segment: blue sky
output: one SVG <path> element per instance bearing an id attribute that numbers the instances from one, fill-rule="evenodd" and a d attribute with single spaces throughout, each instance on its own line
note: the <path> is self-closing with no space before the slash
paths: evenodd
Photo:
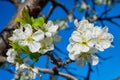
<path id="1" fill-rule="evenodd" d="M 104 24 L 109 27 L 109 32 L 113 34 L 114 36 L 114 48 L 107 49 L 103 52 L 100 52 L 98 53 L 101 58 L 100 59 L 100 61 L 98 65 L 92 67 L 93 71 L 92 71 L 90 76 L 90 80 L 112 80 L 119 76 L 120 76 L 120 50 L 119 52 L 120 48 L 120 27 L 117 26 L 106 21 L 104 21 Z M 0 32 L 10 20 L 12 17 L 13 14 L 14 16 L 15 10 L 16 8 L 10 3 L 3 0 L 0 0 Z M 69 37 L 74 29 L 74 27 L 73 22 L 69 23 L 69 27 L 65 30 L 60 31 L 59 34 L 60 36 L 61 34 L 62 38 L 61 42 L 57 43 L 56 46 L 59 47 L 60 50 L 64 51 L 64 53 L 61 53 L 57 50 L 54 51 L 63 57 L 63 58 L 67 58 L 68 53 L 66 49 L 66 47 L 69 42 Z M 84 79 L 81 77 L 85 77 L 87 73 L 88 69 L 87 64 L 82 68 L 77 67 L 75 63 L 72 63 L 72 64 L 68 66 L 69 70 L 73 72 L 71 73 L 78 74 L 79 79 Z M 67 16 L 67 14 L 59 7 L 58 7 L 54 10 L 53 15 L 48 19 L 52 20 L 60 18 L 63 18 Z M 0 69 L 0 80 L 11 80 L 13 76 L 14 75 L 6 71 Z M 108 16 L 115 15 L 116 15 L 120 14 L 120 4 L 115 4 L 115 6 L 113 7 L 111 12 L 109 12 Z M 70 9 L 72 8 L 73 0 L 57 0 L 63 3 L 68 9 Z M 43 61 L 45 63 L 46 56 L 44 56 L 40 58 L 38 63 L 34 64 L 37 66 L 44 67 Z M 76 9 L 74 13 L 78 19 L 82 19 L 84 12 L 82 13 L 78 13 L 80 12 Z M 103 6 L 103 5 L 95 7 L 98 13 L 99 11 L 98 15 L 100 15 L 103 10 L 104 9 Z M 42 13 L 46 14 L 48 10 L 47 10 L 51 4 L 52 3 L 48 3 L 48 4 L 42 12 Z M 43 80 L 49 80 L 45 77 L 50 75 L 47 74 L 45 74 Z M 114 21 L 120 22 L 120 19 L 114 19 Z M 58 80 L 67 80 L 65 79 L 60 77 Z M 94 23 L 101 26 L 102 25 L 98 22 Z M 106 60 L 104 60 L 102 58 L 109 58 Z M 49 67 L 53 66 L 52 65 L 51 63 Z M 38 78 L 35 80 L 39 80 Z M 70 69 L 73 68 L 75 69 Z M 41 64 L 42 62 L 42 66 Z"/>

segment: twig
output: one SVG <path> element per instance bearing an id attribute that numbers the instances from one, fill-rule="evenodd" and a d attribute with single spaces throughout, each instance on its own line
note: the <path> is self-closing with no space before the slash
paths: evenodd
<path id="1" fill-rule="evenodd" d="M 64 77 L 70 80 L 79 80 L 73 76 L 72 75 L 60 72 L 59 71 L 57 75 Z M 51 69 L 38 68 L 39 71 L 45 73 L 55 74 L 53 70 Z"/>
<path id="2" fill-rule="evenodd" d="M 72 62 L 74 62 L 74 61 L 69 59 L 64 62 L 60 62 L 51 54 L 50 53 L 50 52 L 45 53 L 48 55 L 53 62 L 53 64 L 55 64 L 58 68 L 61 67 L 62 67 Z"/>
<path id="3" fill-rule="evenodd" d="M 55 9 L 55 5 L 52 5 L 50 8 L 50 9 L 46 17 L 46 20 L 48 20 L 48 19 L 54 10 Z"/>
<path id="4" fill-rule="evenodd" d="M 88 73 L 85 79 L 86 80 L 90 80 L 90 74 L 92 70 L 91 67 L 90 63 L 88 63 Z"/>

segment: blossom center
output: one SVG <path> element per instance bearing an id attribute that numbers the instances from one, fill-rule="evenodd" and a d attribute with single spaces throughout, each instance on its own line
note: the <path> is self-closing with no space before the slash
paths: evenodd
<path id="1" fill-rule="evenodd" d="M 81 44 L 83 45 L 87 45 L 87 40 L 84 38 L 83 37 Z"/>
<path id="2" fill-rule="evenodd" d="M 27 42 L 32 42 L 33 41 L 32 36 L 27 36 L 26 39 Z"/>

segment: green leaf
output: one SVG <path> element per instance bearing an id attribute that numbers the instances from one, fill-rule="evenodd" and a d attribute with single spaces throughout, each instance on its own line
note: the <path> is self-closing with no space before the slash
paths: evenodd
<path id="1" fill-rule="evenodd" d="M 42 17 L 38 18 L 37 18 L 33 20 L 33 17 L 32 20 L 32 26 L 35 27 L 42 27 L 44 23 L 44 18 Z"/>
<path id="2" fill-rule="evenodd" d="M 31 18 L 30 18 L 29 14 L 25 8 L 23 8 L 22 13 L 22 19 L 25 20 L 26 23 L 32 24 Z"/>
<path id="3" fill-rule="evenodd" d="M 26 23 L 31 24 L 32 24 L 32 22 L 31 18 L 29 14 L 25 8 L 23 8 L 22 13 L 22 18 L 17 18 L 15 19 L 16 21 L 21 23 L 22 24 L 28 24 Z"/>
<path id="4" fill-rule="evenodd" d="M 21 18 L 16 18 L 15 20 L 20 23 L 22 24 L 26 24 L 26 22 Z"/>

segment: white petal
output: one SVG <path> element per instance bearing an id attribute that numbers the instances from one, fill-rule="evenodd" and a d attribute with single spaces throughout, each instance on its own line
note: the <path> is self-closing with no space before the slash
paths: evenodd
<path id="1" fill-rule="evenodd" d="M 103 35 L 103 31 L 100 27 L 96 26 L 93 28 L 93 37 L 97 37 L 101 35 L 102 33 Z"/>
<path id="2" fill-rule="evenodd" d="M 48 30 L 50 32 L 55 33 L 57 31 L 58 27 L 58 25 L 53 25 L 49 27 Z"/>
<path id="3" fill-rule="evenodd" d="M 70 52 L 72 53 L 69 53 L 69 58 L 72 60 L 76 60 L 78 58 L 79 54 L 80 53 L 75 52 L 77 53 L 73 52 Z"/>
<path id="4" fill-rule="evenodd" d="M 103 43 L 102 41 L 100 45 L 102 45 L 104 49 L 109 48 L 111 45 L 112 44 L 108 41 L 104 41 Z"/>
<path id="5" fill-rule="evenodd" d="M 44 39 L 44 32 L 40 30 L 36 31 L 34 34 L 33 32 L 32 38 L 36 41 L 40 41 Z"/>
<path id="6" fill-rule="evenodd" d="M 79 43 L 77 43 L 73 45 L 72 50 L 73 51 L 75 51 L 80 52 L 81 48 L 81 47 Z"/>
<path id="7" fill-rule="evenodd" d="M 13 55 L 17 55 L 17 52 L 13 49 L 12 48 L 8 50 L 6 54 L 6 55 L 10 56 Z"/>
<path id="8" fill-rule="evenodd" d="M 32 35 L 32 28 L 30 24 L 25 24 L 27 25 L 24 25 L 25 30 L 25 34 L 26 36 L 31 35 Z"/>
<path id="9" fill-rule="evenodd" d="M 92 65 L 97 65 L 99 61 L 98 57 L 94 55 L 89 55 L 87 58 L 89 63 Z"/>
<path id="10" fill-rule="evenodd" d="M 79 67 L 83 67 L 85 65 L 86 61 L 84 59 L 80 58 L 79 57 L 76 61 L 76 62 Z"/>
<path id="11" fill-rule="evenodd" d="M 39 42 L 36 42 L 34 41 L 28 44 L 28 46 L 30 51 L 34 53 L 35 52 L 39 51 L 39 50 L 41 46 Z"/>
<path id="12" fill-rule="evenodd" d="M 39 50 L 38 52 L 41 54 L 45 54 L 48 50 L 44 49 L 45 50 Z"/>
<path id="13" fill-rule="evenodd" d="M 25 64 L 21 64 L 23 65 L 20 65 L 20 68 L 24 69 L 29 67 Z"/>
<path id="14" fill-rule="evenodd" d="M 57 35 L 54 35 L 53 38 L 54 43 L 59 42 L 61 39 L 61 37 Z"/>
<path id="15" fill-rule="evenodd" d="M 72 45 L 70 43 L 67 47 L 67 50 L 70 52 L 72 52 Z"/>
<path id="16" fill-rule="evenodd" d="M 25 38 L 23 31 L 21 29 L 17 29 L 13 31 L 13 35 L 12 39 L 13 41 L 17 41 Z"/>
<path id="17" fill-rule="evenodd" d="M 111 43 L 107 41 L 103 41 L 98 44 L 97 43 L 95 47 L 99 50 L 102 51 L 104 51 L 104 49 L 106 49 L 110 47 L 111 45 Z"/>
<path id="18" fill-rule="evenodd" d="M 77 19 L 75 19 L 74 22 L 75 26 L 78 27 L 79 27 L 79 23 Z"/>
<path id="19" fill-rule="evenodd" d="M 86 39 L 87 41 L 91 39 L 92 37 L 92 32 L 90 30 L 86 30 L 82 35 L 82 37 Z"/>
<path id="20" fill-rule="evenodd" d="M 51 32 L 47 32 L 44 34 L 48 37 L 51 37 L 52 35 L 52 33 Z"/>
<path id="21" fill-rule="evenodd" d="M 48 21 L 46 25 L 46 27 L 52 26 L 53 24 L 53 22 L 52 21 Z"/>
<path id="22" fill-rule="evenodd" d="M 79 46 L 81 51 L 82 52 L 88 52 L 90 48 L 91 47 L 89 47 L 85 45 L 81 45 Z"/>
<path id="23" fill-rule="evenodd" d="M 92 47 L 96 44 L 95 43 L 94 41 L 90 41 L 86 44 L 90 47 Z"/>
<path id="24" fill-rule="evenodd" d="M 28 45 L 28 42 L 27 42 L 23 40 L 21 40 L 20 42 L 19 40 L 19 45 L 24 46 Z"/>
<path id="25" fill-rule="evenodd" d="M 90 49 L 88 53 L 93 54 L 97 53 L 99 51 L 95 48 L 94 47 L 90 48 Z"/>
<path id="26" fill-rule="evenodd" d="M 71 37 L 73 41 L 78 42 L 80 42 L 82 39 L 80 33 L 76 31 L 75 30 L 72 34 L 72 37 Z"/>
<path id="27" fill-rule="evenodd" d="M 14 63 L 15 62 L 14 58 L 10 57 L 7 57 L 7 61 L 11 63 Z"/>
<path id="28" fill-rule="evenodd" d="M 20 66 L 20 65 L 17 61 L 16 66 L 16 70 L 18 70 Z"/>
<path id="29" fill-rule="evenodd" d="M 102 51 L 104 51 L 104 49 L 101 45 L 97 44 L 96 45 L 95 47 L 99 50 Z"/>

